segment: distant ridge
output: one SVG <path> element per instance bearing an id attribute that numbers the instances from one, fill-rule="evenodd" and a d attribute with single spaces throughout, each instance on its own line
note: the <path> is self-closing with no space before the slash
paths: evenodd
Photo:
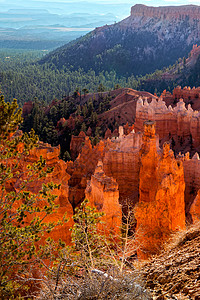
<path id="1" fill-rule="evenodd" d="M 135 17 L 136 16 L 155 17 L 160 17 L 162 16 L 167 19 L 169 18 L 178 17 L 183 17 L 188 16 L 192 18 L 196 18 L 200 19 L 200 6 L 195 5 L 191 5 L 171 6 L 160 6 L 158 7 L 148 6 L 141 4 L 135 4 L 131 9 L 131 16 Z"/>
<path id="2" fill-rule="evenodd" d="M 194 44 L 200 44 L 200 6 L 191 5 L 181 6 L 174 6 L 154 7 L 137 4 L 132 7 L 130 16 L 116 24 L 99 27 L 85 36 L 56 50 L 43 59 L 40 63 L 48 62 L 53 63 L 60 69 L 64 66 L 76 69 L 81 67 L 86 71 L 93 68 L 96 72 L 107 71 L 114 71 L 120 76 L 143 75 L 173 64 L 181 57 L 187 56 Z"/>
<path id="3" fill-rule="evenodd" d="M 34 14 L 32 13 L 37 14 L 35 13 L 40 14 L 49 14 L 49 11 L 46 9 L 42 9 L 32 8 L 30 9 L 10 9 L 7 11 L 11 14 Z"/>

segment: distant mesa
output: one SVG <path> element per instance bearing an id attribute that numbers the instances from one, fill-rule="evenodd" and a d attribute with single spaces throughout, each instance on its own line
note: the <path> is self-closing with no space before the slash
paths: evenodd
<path id="1" fill-rule="evenodd" d="M 131 9 L 131 16 L 136 17 L 136 16 L 143 17 L 154 17 L 152 18 L 159 17 L 159 19 L 162 15 L 162 17 L 167 19 L 171 18 L 184 17 L 188 16 L 194 18 L 200 19 L 200 6 L 193 5 L 173 6 L 160 6 L 158 7 L 148 6 L 140 4 L 135 4 Z"/>
<path id="2" fill-rule="evenodd" d="M 73 65 L 74 69 L 82 68 L 86 71 L 92 69 L 96 72 L 107 71 L 116 71 L 117 75 L 129 76 L 132 75 L 144 75 L 174 64 L 181 57 L 186 57 L 191 49 L 193 56 L 199 50 L 196 46 L 192 49 L 192 47 L 198 43 L 200 39 L 199 32 L 200 6 L 191 5 L 179 6 L 169 6 L 155 7 L 138 4 L 131 8 L 131 13 L 129 17 L 115 24 L 102 26 L 95 29 L 85 36 L 56 50 L 46 57 L 41 60 L 41 63 L 50 62 L 54 62 L 59 69 L 65 66 L 69 67 Z"/>

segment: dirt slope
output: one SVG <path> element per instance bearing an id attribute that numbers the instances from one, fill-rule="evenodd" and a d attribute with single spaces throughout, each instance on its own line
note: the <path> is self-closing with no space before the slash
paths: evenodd
<path id="1" fill-rule="evenodd" d="M 145 264 L 142 270 L 144 278 L 148 287 L 150 288 L 155 299 L 159 300 L 170 299 L 178 299 L 183 300 L 185 299 L 200 300 L 200 222 L 199 224 L 191 228 L 185 233 L 179 234 L 167 250 L 157 257 L 152 258 L 152 260 Z"/>

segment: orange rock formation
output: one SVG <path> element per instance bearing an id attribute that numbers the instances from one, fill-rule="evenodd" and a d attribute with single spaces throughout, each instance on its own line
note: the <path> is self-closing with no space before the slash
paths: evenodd
<path id="1" fill-rule="evenodd" d="M 75 160 L 78 155 L 81 151 L 82 148 L 84 144 L 86 135 L 85 134 L 83 131 L 81 131 L 78 136 L 76 136 L 72 135 L 70 146 L 71 157 L 73 161 L 74 160 Z"/>
<path id="2" fill-rule="evenodd" d="M 182 138 L 186 141 L 192 146 L 191 141 L 191 137 L 194 148 L 200 146 L 200 113 L 192 109 L 189 104 L 187 109 L 183 100 L 181 98 L 174 109 L 170 105 L 168 108 L 162 98 L 159 98 L 158 101 L 154 99 L 149 104 L 146 99 L 143 104 L 143 98 L 140 98 L 137 103 L 136 114 L 135 128 L 136 132 L 142 130 L 142 125 L 145 120 L 151 120 L 156 121 L 156 131 L 158 134 L 160 139 L 167 138 L 167 141 L 172 135 L 175 139 L 176 143 L 178 143 L 178 139 Z"/>
<path id="3" fill-rule="evenodd" d="M 190 209 L 190 213 L 192 218 L 193 223 L 198 222 L 200 221 L 200 190 L 199 190 L 197 195 Z"/>
<path id="4" fill-rule="evenodd" d="M 174 88 L 173 93 L 167 92 L 168 91 L 164 90 L 161 96 L 165 102 L 167 106 L 172 105 L 172 107 L 176 104 L 179 99 L 183 99 L 186 105 L 191 104 L 191 106 L 193 109 L 194 110 L 200 110 L 199 97 L 200 99 L 200 87 L 195 88 L 194 86 L 193 88 L 185 86 L 184 88 L 181 88 L 181 86 L 176 86 L 178 87 Z M 188 63 L 192 63 L 190 62 L 193 58 L 193 56 L 197 55 L 196 51 L 199 52 L 198 55 L 200 54 L 200 46 L 196 48 L 194 48 L 191 52 L 191 56 L 185 61 L 188 61 Z"/>
<path id="5" fill-rule="evenodd" d="M 133 132 L 129 133 L 126 137 L 123 133 L 123 127 L 119 127 L 119 138 L 115 139 L 113 138 L 111 142 L 112 146 L 106 152 L 103 160 L 104 170 L 106 175 L 114 178 L 117 182 L 119 187 L 120 199 L 120 204 L 124 204 L 127 200 L 134 205 L 138 201 L 139 183 L 139 150 L 141 145 L 142 139 L 141 133 L 136 134 Z"/>
<path id="6" fill-rule="evenodd" d="M 119 233 L 118 229 L 121 223 L 121 208 L 125 213 L 124 205 L 127 201 L 133 205 L 137 204 L 136 210 L 138 245 L 138 257 L 146 258 L 151 254 L 157 253 L 171 232 L 185 228 L 185 211 L 188 221 L 195 221 L 199 215 L 200 166 L 199 155 L 195 154 L 191 160 L 188 155 L 179 155 L 176 160 L 173 153 L 168 144 L 164 142 L 174 137 L 176 143 L 187 142 L 200 149 L 200 113 L 192 109 L 190 105 L 186 107 L 183 100 L 179 100 L 175 107 L 167 106 L 163 100 L 175 97 L 179 98 L 180 94 L 184 91 L 184 97 L 197 97 L 198 89 L 176 89 L 172 95 L 164 91 L 162 97 L 157 100 L 157 97 L 150 94 L 146 94 L 148 98 L 144 99 L 145 94 L 130 89 L 119 90 L 116 98 L 111 101 L 112 113 L 106 112 L 100 116 L 100 123 L 106 122 L 106 117 L 112 118 L 123 109 L 124 121 L 129 107 L 133 113 L 128 115 L 129 123 L 123 122 L 112 138 L 110 130 L 106 132 L 106 139 L 93 148 L 89 138 L 82 133 L 77 137 L 72 137 L 71 151 L 74 158 L 79 154 L 75 161 L 66 163 L 58 159 L 59 149 L 40 143 L 38 149 L 33 150 L 28 157 L 24 160 L 22 170 L 30 162 L 36 162 L 41 154 L 46 160 L 47 166 L 54 166 L 54 170 L 44 182 L 52 181 L 62 184 L 61 189 L 54 192 L 58 195 L 56 202 L 61 205 L 58 213 L 53 216 L 53 220 L 60 218 L 67 211 L 70 218 L 73 213 L 72 207 L 76 207 L 87 197 L 91 205 L 105 213 L 104 220 L 110 230 Z M 68 227 L 62 227 L 53 233 L 55 238 L 62 237 L 67 241 L 71 240 Z M 41 189 L 42 181 L 39 181 L 29 186 L 31 192 L 36 193 Z M 134 118 L 136 113 L 135 128 L 128 126 Z M 74 125 L 74 117 L 67 123 L 71 129 Z M 156 125 L 152 122 L 147 122 L 144 128 L 144 132 L 142 136 L 143 124 L 147 120 L 156 121 Z M 159 149 L 159 138 L 163 145 L 163 150 Z M 7 188 L 13 189 L 13 185 Z M 155 134 L 155 125 L 157 134 Z"/>
<path id="7" fill-rule="evenodd" d="M 92 175 L 93 175 L 99 159 L 103 159 L 103 158 L 105 151 L 105 143 L 102 141 L 93 148 L 90 140 L 89 137 L 86 137 L 84 146 L 82 148 L 81 152 L 78 157 L 75 161 L 74 163 L 69 163 L 67 168 L 67 172 L 71 175 L 71 177 L 69 181 L 69 198 L 71 203 L 73 207 L 74 208 L 84 200 L 85 196 L 85 191 L 87 184 L 87 180 L 90 180 Z"/>
<path id="8" fill-rule="evenodd" d="M 168 143 L 163 145 L 163 151 L 159 151 L 158 145 L 156 141 L 155 129 L 154 122 L 149 121 L 145 123 L 143 138 L 143 143 L 140 152 L 140 177 L 139 190 L 140 196 L 135 215 L 137 220 L 137 230 L 138 256 L 140 258 L 145 259 L 152 254 L 158 253 L 162 245 L 173 231 L 185 228 L 185 212 L 184 193 L 185 187 L 183 165 L 181 161 L 176 161 Z"/>
<path id="9" fill-rule="evenodd" d="M 43 183 L 52 182 L 56 184 L 61 184 L 61 188 L 53 190 L 53 194 L 57 196 L 55 204 L 60 206 L 57 211 L 50 215 L 45 218 L 45 222 L 57 222 L 63 219 L 65 213 L 67 212 L 67 218 L 70 220 L 62 226 L 60 225 L 56 226 L 50 233 L 45 235 L 45 239 L 49 236 L 56 240 L 61 239 L 69 245 L 71 238 L 71 234 L 69 228 L 73 226 L 73 222 L 72 218 L 73 214 L 73 210 L 71 205 L 68 199 L 68 181 L 70 177 L 66 172 L 67 165 L 64 161 L 59 159 L 60 149 L 59 147 L 51 147 L 50 145 L 39 142 L 38 147 L 31 150 L 29 155 L 22 157 L 20 164 L 20 171 L 22 175 L 20 179 L 16 181 L 12 181 L 7 188 L 10 189 L 18 190 L 20 186 L 20 183 L 27 179 L 28 174 L 29 170 L 27 168 L 28 165 L 37 162 L 41 155 L 46 161 L 46 167 L 53 168 L 53 172 L 49 174 L 44 178 L 34 178 L 34 182 L 28 182 L 27 186 L 27 190 L 34 194 L 38 194 L 42 187 Z M 39 205 L 45 205 L 44 201 L 38 201 L 42 203 Z M 43 214 L 40 216 L 43 217 Z M 28 220 L 31 221 L 31 219 Z"/>
<path id="10" fill-rule="evenodd" d="M 170 20 L 171 19 L 178 19 L 178 18 L 182 19 L 188 16 L 192 18 L 193 19 L 200 19 L 200 7 L 193 5 L 173 6 L 164 6 L 156 7 L 148 6 L 140 4 L 135 4 L 131 9 L 131 16 L 135 17 L 156 18 L 161 18 Z"/>
<path id="11" fill-rule="evenodd" d="M 189 153 L 185 154 L 187 155 L 182 155 L 183 164 L 184 168 L 184 175 L 186 188 L 185 189 L 185 208 L 187 220 L 191 223 L 193 219 L 190 212 L 191 206 L 192 206 L 195 199 L 200 188 L 200 161 L 198 153 L 196 153 L 190 160 L 189 155 Z"/>
<path id="12" fill-rule="evenodd" d="M 103 224 L 101 224 L 99 229 L 107 234 L 111 233 L 118 237 L 119 237 L 121 229 L 121 225 L 122 213 L 121 206 L 119 203 L 119 194 L 118 185 L 116 181 L 112 178 L 106 176 L 103 170 L 103 165 L 102 161 L 99 161 L 94 174 L 91 178 L 87 185 L 86 192 L 86 197 L 89 201 L 89 205 L 92 207 L 96 207 L 99 212 L 104 212 L 104 216 L 102 218 Z"/>

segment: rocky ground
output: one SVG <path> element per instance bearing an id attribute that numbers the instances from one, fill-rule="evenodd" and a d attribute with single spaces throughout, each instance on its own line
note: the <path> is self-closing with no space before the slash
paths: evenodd
<path id="1" fill-rule="evenodd" d="M 199 224 L 191 228 L 184 233 L 180 233 L 174 237 L 175 239 L 165 252 L 160 255 L 153 258 L 147 263 L 146 263 L 142 269 L 143 275 L 147 285 L 147 287 L 151 289 L 154 299 L 161 300 L 170 299 L 185 300 L 183 299 L 200 300 L 200 222 Z"/>

